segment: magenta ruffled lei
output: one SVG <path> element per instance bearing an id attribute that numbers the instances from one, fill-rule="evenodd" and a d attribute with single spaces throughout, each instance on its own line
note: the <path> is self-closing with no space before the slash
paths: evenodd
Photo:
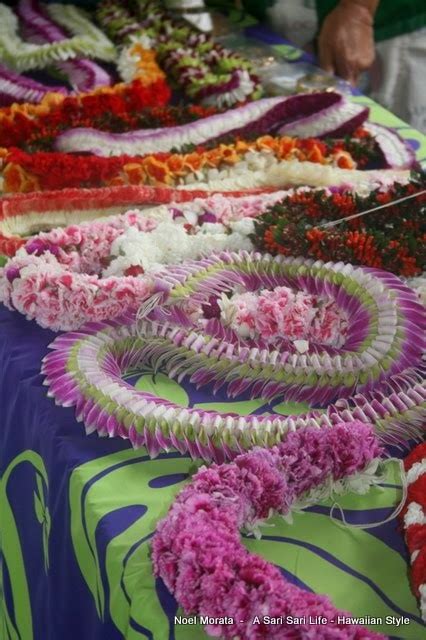
<path id="1" fill-rule="evenodd" d="M 365 640 L 384 637 L 361 627 L 339 623 L 338 617 L 346 614 L 337 610 L 326 596 L 308 593 L 286 581 L 279 570 L 260 557 L 252 554 L 241 544 L 239 530 L 267 517 L 273 512 L 284 515 L 290 511 L 293 503 L 308 491 L 330 481 L 337 481 L 363 471 L 381 452 L 371 426 L 357 422 L 337 425 L 332 429 L 320 430 L 309 428 L 290 434 L 285 442 L 269 450 L 257 449 L 236 458 L 233 463 L 201 469 L 178 496 L 165 519 L 158 524 L 151 548 L 155 574 L 161 578 L 187 614 L 232 619 L 233 622 L 206 626 L 208 635 L 230 639 L 238 637 L 247 640 L 298 638 Z M 267 625 L 262 622 L 264 616 L 283 619 L 281 624 Z M 326 618 L 328 623 L 323 625 L 309 624 L 316 615 Z M 301 619 L 302 623 L 288 625 L 285 621 L 287 616 Z"/>

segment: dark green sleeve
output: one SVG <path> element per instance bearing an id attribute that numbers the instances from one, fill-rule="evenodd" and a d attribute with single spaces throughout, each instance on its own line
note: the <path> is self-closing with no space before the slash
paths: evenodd
<path id="1" fill-rule="evenodd" d="M 260 21 L 266 20 L 266 13 L 267 9 L 275 4 L 275 0 L 243 0 L 243 6 L 247 12 L 255 17 Z"/>
<path id="2" fill-rule="evenodd" d="M 265 21 L 267 8 L 273 6 L 277 0 L 242 0 L 242 4 L 246 12 L 258 19 L 260 21 Z M 215 8 L 225 14 L 235 7 L 235 0 L 205 0 L 206 5 L 212 8 Z"/>
<path id="3" fill-rule="evenodd" d="M 426 26 L 426 4 L 425 0 L 381 0 L 375 16 L 374 28 L 376 41 L 385 40 L 400 35 L 411 32 Z M 317 11 L 320 25 L 331 10 L 338 4 L 338 0 L 316 0 Z"/>

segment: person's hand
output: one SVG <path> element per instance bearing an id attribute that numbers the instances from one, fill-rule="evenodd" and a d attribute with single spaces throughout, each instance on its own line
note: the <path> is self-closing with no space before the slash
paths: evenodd
<path id="1" fill-rule="evenodd" d="M 325 70 L 340 76 L 352 84 L 356 84 L 359 74 L 369 68 L 374 61 L 375 56 L 373 22 L 374 12 L 378 2 L 357 2 L 357 0 L 342 0 L 339 4 L 325 19 L 318 39 L 320 65 Z"/>

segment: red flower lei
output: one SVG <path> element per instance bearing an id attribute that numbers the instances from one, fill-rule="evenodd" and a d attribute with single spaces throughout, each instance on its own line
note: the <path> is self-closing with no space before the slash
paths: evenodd
<path id="1" fill-rule="evenodd" d="M 206 108 L 197 106 L 181 107 L 166 106 L 169 92 L 164 82 L 158 81 L 148 87 L 142 85 L 140 81 L 134 81 L 119 93 L 101 93 L 79 97 L 72 96 L 66 98 L 47 112 L 34 115 L 16 110 L 7 117 L 0 118 L 0 138 L 4 147 L 19 147 L 31 151 L 50 150 L 56 137 L 66 129 L 81 127 L 91 127 L 104 131 L 119 133 L 144 128 L 157 128 L 181 125 L 213 114 L 217 111 L 213 107 Z"/>
<path id="2" fill-rule="evenodd" d="M 419 601 L 422 617 L 426 623 L 426 442 L 416 447 L 404 461 L 404 465 L 407 475 L 408 490 L 406 504 L 401 516 L 403 523 L 406 543 L 410 554 L 411 564 L 411 582 L 413 591 Z"/>
<path id="3" fill-rule="evenodd" d="M 426 226 L 424 221 L 425 195 L 369 215 L 342 222 L 338 226 L 326 228 L 321 226 L 324 221 L 333 221 L 424 190 L 426 181 L 421 177 L 404 186 L 396 184 L 385 191 L 371 193 L 368 197 L 360 197 L 350 193 L 338 192 L 331 195 L 323 190 L 299 192 L 272 207 L 256 220 L 255 245 L 261 250 L 276 255 L 302 255 L 316 259 L 341 261 L 384 269 L 409 277 L 419 274 L 424 270 L 426 261 Z"/>

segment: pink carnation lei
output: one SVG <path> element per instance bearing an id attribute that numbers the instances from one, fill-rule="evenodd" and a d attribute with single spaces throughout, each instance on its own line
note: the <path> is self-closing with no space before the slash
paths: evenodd
<path id="1" fill-rule="evenodd" d="M 149 231 L 156 227 L 156 221 L 140 216 L 138 212 L 128 212 L 109 221 L 70 226 L 65 229 L 58 228 L 47 233 L 41 233 L 26 244 L 1 272 L 0 283 L 0 300 L 11 309 L 17 309 L 29 319 L 36 319 L 41 326 L 57 330 L 68 330 L 78 328 L 88 320 L 99 321 L 119 315 L 126 309 L 134 309 L 151 294 L 150 279 L 127 276 L 102 278 L 100 274 L 109 257 L 112 243 L 130 224 L 142 231 Z"/>
<path id="2" fill-rule="evenodd" d="M 264 289 L 258 291 L 232 295 L 229 299 L 224 296 L 220 302 L 222 320 L 234 330 L 239 337 L 264 338 L 268 342 L 272 342 L 284 336 L 292 340 L 312 340 L 320 343 L 338 347 L 343 345 L 348 323 L 344 313 L 339 308 L 336 302 L 300 291 L 296 293 L 290 288 L 285 286 L 280 286 L 271 291 Z"/>
<path id="3" fill-rule="evenodd" d="M 239 530 L 269 516 L 273 512 L 284 514 L 289 512 L 293 503 L 305 493 L 331 479 L 335 481 L 362 472 L 381 451 L 371 426 L 358 422 L 327 429 L 309 428 L 290 433 L 285 442 L 268 450 L 259 448 L 239 456 L 231 463 L 202 468 L 178 496 L 165 519 L 158 524 L 153 543 L 153 559 L 155 574 L 161 577 L 186 613 L 218 618 L 232 618 L 234 623 L 209 625 L 205 629 L 212 636 L 230 639 L 252 640 L 285 638 L 321 640 L 336 639 L 365 640 L 384 637 L 360 626 L 340 624 L 336 618 L 344 613 L 337 610 L 326 596 L 309 593 L 285 580 L 279 570 L 262 558 L 252 554 L 241 544 Z M 300 624 L 281 624 L 267 625 L 262 622 L 264 616 L 276 618 L 290 616 L 303 619 Z M 329 622 L 324 625 L 308 624 L 309 617 L 324 616 Z"/>

